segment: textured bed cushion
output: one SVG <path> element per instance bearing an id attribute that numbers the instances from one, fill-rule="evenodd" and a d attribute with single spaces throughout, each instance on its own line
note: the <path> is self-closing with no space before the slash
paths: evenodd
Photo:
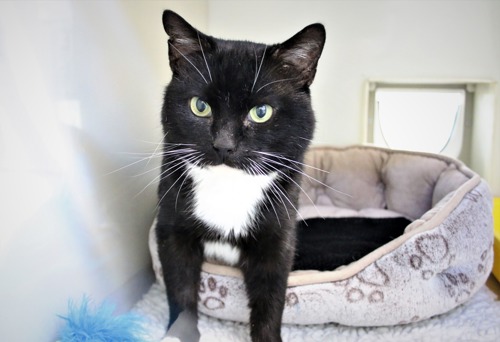
<path id="1" fill-rule="evenodd" d="M 458 161 L 437 155 L 396 151 L 376 148 L 357 146 L 343 149 L 327 148 L 312 148 L 307 156 L 306 163 L 315 167 L 305 169 L 308 175 L 317 179 L 320 183 L 305 177 L 302 184 L 307 196 L 303 193 L 300 198 L 300 213 L 304 219 L 318 216 L 329 217 L 357 216 L 366 217 L 391 217 L 404 216 L 412 221 L 403 235 L 380 247 L 359 260 L 331 271 L 295 271 L 290 274 L 283 322 L 299 324 L 316 324 L 332 322 L 356 326 L 371 326 L 401 324 L 418 321 L 450 310 L 465 301 L 484 284 L 493 265 L 491 199 L 487 185 L 481 178 Z M 225 266 L 205 263 L 203 267 L 199 306 L 201 312 L 218 318 L 247 322 L 249 313 L 243 280 L 239 270 Z M 162 283 L 161 268 L 157 259 L 155 241 L 151 237 L 150 244 L 158 281 Z M 316 169 L 329 170 L 325 173 Z"/>
<path id="2" fill-rule="evenodd" d="M 473 176 L 469 170 L 457 169 L 462 166 L 443 157 L 362 147 L 353 147 L 348 149 L 318 148 L 314 149 L 307 155 L 306 164 L 313 165 L 320 170 L 329 170 L 328 174 L 310 167 L 305 170 L 311 177 L 320 180 L 323 184 L 311 180 L 307 177 L 303 181 L 303 188 L 316 205 L 360 210 L 368 208 L 387 209 L 403 215 L 412 220 L 420 217 L 449 193 L 462 185 Z M 301 207 L 312 205 L 310 201 L 302 192 L 300 202 Z"/>

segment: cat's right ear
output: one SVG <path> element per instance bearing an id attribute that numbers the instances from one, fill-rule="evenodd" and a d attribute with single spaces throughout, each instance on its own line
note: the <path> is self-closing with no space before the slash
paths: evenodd
<path id="1" fill-rule="evenodd" d="M 325 43 L 326 36 L 325 27 L 321 24 L 317 23 L 306 27 L 291 38 L 279 45 L 278 49 L 276 50 L 275 55 L 283 61 L 285 65 L 293 67 L 298 73 L 297 81 L 301 82 L 307 86 L 310 86 L 313 81 L 316 71 L 317 65 Z"/>
<path id="2" fill-rule="evenodd" d="M 162 18 L 164 28 L 169 37 L 169 56 L 171 67 L 174 71 L 176 69 L 179 63 L 183 63 L 189 60 L 188 56 L 194 53 L 202 52 L 207 50 L 210 48 L 210 44 L 206 36 L 193 27 L 189 23 L 176 13 L 170 10 L 164 10 Z"/>

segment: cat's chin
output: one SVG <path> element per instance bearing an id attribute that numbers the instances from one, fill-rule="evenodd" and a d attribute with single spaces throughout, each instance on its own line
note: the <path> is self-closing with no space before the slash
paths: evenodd
<path id="1" fill-rule="evenodd" d="M 206 167 L 220 169 L 225 169 L 241 171 L 248 175 L 256 175 L 256 172 L 254 172 L 250 171 L 248 167 L 246 167 L 243 165 L 236 163 L 228 161 L 224 161 L 226 162 L 210 163 L 203 166 Z"/>
<path id="2" fill-rule="evenodd" d="M 223 169 L 236 171 L 242 171 L 246 173 L 248 173 L 245 169 L 245 168 L 239 165 L 234 164 L 236 163 L 224 162 L 220 162 L 218 163 L 213 163 L 207 164 L 203 166 L 204 168 L 213 169 L 218 169 L 222 170 Z"/>
<path id="3" fill-rule="evenodd" d="M 208 163 L 204 166 L 215 167 L 228 167 L 233 169 L 237 169 L 243 171 L 245 171 L 246 170 L 244 166 L 240 165 L 240 164 L 230 160 L 226 160 L 222 162 L 220 161 Z"/>

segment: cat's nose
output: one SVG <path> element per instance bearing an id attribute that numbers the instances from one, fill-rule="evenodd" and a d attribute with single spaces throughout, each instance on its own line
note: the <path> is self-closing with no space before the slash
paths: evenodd
<path id="1" fill-rule="evenodd" d="M 224 157 L 233 152 L 236 148 L 237 144 L 233 134 L 231 134 L 224 132 L 225 133 L 218 134 L 213 143 L 213 147 L 218 153 L 220 156 Z"/>

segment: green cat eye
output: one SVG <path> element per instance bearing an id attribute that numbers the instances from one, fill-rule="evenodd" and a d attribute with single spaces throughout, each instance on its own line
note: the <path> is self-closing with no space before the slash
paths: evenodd
<path id="1" fill-rule="evenodd" d="M 208 103 L 202 100 L 198 97 L 192 97 L 190 101 L 190 108 L 193 113 L 197 116 L 202 117 L 209 117 L 211 114 L 211 108 Z"/>
<path id="2" fill-rule="evenodd" d="M 248 116 L 251 121 L 257 123 L 263 123 L 269 120 L 271 117 L 273 113 L 273 109 L 270 105 L 264 104 L 265 105 L 261 105 L 253 107 L 249 112 Z"/>

